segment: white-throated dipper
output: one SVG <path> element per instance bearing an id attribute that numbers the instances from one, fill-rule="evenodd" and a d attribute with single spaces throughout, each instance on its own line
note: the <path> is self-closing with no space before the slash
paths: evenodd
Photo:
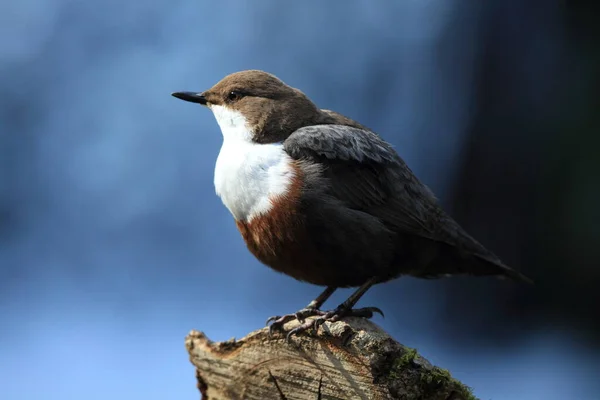
<path id="1" fill-rule="evenodd" d="M 442 210 L 432 192 L 419 181 L 393 148 L 370 129 L 336 112 L 320 109 L 300 90 L 290 87 L 273 75 L 259 70 L 249 70 L 230 74 L 205 92 L 173 92 L 177 98 L 207 106 L 214 113 L 224 139 L 216 164 L 214 179 L 216 192 L 233 216 L 248 248 L 258 260 L 275 270 L 302 281 L 327 287 L 324 291 L 304 309 L 292 314 L 268 318 L 273 330 L 296 317 L 302 323 L 288 333 L 288 338 L 311 327 L 314 323 L 303 321 L 307 316 L 316 316 L 314 326 L 348 316 L 370 317 L 380 309 L 373 307 L 353 309 L 359 298 L 373 285 L 406 275 L 425 278 L 462 274 L 477 276 L 501 276 L 523 281 L 530 280 L 506 265 L 469 235 Z M 336 289 L 342 287 L 359 287 L 354 293 L 334 310 L 326 312 L 319 309 Z"/>

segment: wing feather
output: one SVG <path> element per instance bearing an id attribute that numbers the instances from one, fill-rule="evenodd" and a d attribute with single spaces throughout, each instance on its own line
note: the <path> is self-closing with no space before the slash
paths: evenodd
<path id="1" fill-rule="evenodd" d="M 501 263 L 495 256 L 471 237 L 450 217 L 442 210 L 432 192 L 419 181 L 393 148 L 376 134 L 368 130 L 342 125 L 317 125 L 300 128 L 290 135 L 284 142 L 284 148 L 293 159 L 306 159 L 324 166 L 324 173 L 329 185 L 328 191 L 350 208 L 368 213 L 380 219 L 384 224 L 397 231 L 413 234 L 459 247 L 493 262 Z"/>

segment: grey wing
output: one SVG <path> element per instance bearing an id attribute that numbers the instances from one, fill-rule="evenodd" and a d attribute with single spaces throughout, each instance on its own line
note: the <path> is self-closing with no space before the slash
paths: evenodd
<path id="1" fill-rule="evenodd" d="M 317 125 L 301 128 L 291 134 L 284 143 L 284 148 L 293 159 L 306 159 L 323 165 L 330 193 L 344 203 L 347 207 L 365 212 L 376 217 L 395 231 L 408 233 L 456 246 L 494 262 L 500 262 L 496 257 L 473 239 L 451 218 L 441 209 L 431 191 L 420 182 L 392 147 L 375 133 L 367 130 L 341 125 Z"/>

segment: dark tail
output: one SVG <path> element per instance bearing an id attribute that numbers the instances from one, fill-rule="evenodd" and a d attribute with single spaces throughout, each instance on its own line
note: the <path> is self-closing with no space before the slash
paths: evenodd
<path id="1" fill-rule="evenodd" d="M 483 252 L 478 254 L 460 250 L 455 247 L 445 244 L 439 244 L 434 248 L 430 248 L 432 257 L 424 263 L 423 267 L 414 272 L 413 275 L 423 278 L 436 278 L 444 276 L 453 275 L 490 276 L 494 276 L 503 279 L 509 279 L 530 284 L 534 283 L 532 280 L 523 274 L 507 266 L 503 263 L 493 254 L 482 247 Z"/>
<path id="2" fill-rule="evenodd" d="M 523 274 L 505 265 L 498 259 L 489 259 L 488 257 L 475 255 L 472 259 L 477 264 L 473 270 L 475 275 L 489 275 L 496 276 L 502 279 L 506 279 L 507 278 L 519 282 L 523 282 L 529 284 L 534 284 L 534 281 Z"/>

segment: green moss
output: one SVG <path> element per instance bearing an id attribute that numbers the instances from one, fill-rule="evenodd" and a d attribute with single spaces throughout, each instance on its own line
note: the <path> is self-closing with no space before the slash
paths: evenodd
<path id="1" fill-rule="evenodd" d="M 418 354 L 416 349 L 405 347 L 405 353 L 401 356 L 395 359 L 391 366 L 388 376 L 389 379 L 398 379 L 400 376 L 400 371 L 409 366 L 413 362 L 415 358 Z"/>
<path id="2" fill-rule="evenodd" d="M 425 384 L 430 385 L 447 385 L 452 379 L 452 378 L 448 370 L 437 367 L 433 367 L 433 369 L 429 371 L 421 373 L 421 378 Z"/>
<path id="3" fill-rule="evenodd" d="M 391 364 L 387 377 L 390 381 L 402 380 L 406 386 L 416 385 L 423 394 L 435 396 L 436 393 L 444 392 L 448 393 L 454 391 L 464 400 L 478 400 L 473 394 L 470 388 L 453 378 L 448 370 L 437 367 L 426 367 L 416 358 L 420 357 L 415 349 L 409 348 L 405 348 L 405 352 L 394 360 Z"/>
<path id="4" fill-rule="evenodd" d="M 441 388 L 450 388 L 458 393 L 466 400 L 478 400 L 474 395 L 471 388 L 465 385 L 453 378 L 448 370 L 434 366 L 431 370 L 422 372 L 421 375 L 421 386 L 424 391 L 435 391 Z"/>
<path id="5" fill-rule="evenodd" d="M 416 356 L 417 357 L 418 355 L 417 350 L 412 348 L 405 348 L 406 352 L 399 358 L 399 360 L 402 365 L 406 365 L 413 362 Z"/>

